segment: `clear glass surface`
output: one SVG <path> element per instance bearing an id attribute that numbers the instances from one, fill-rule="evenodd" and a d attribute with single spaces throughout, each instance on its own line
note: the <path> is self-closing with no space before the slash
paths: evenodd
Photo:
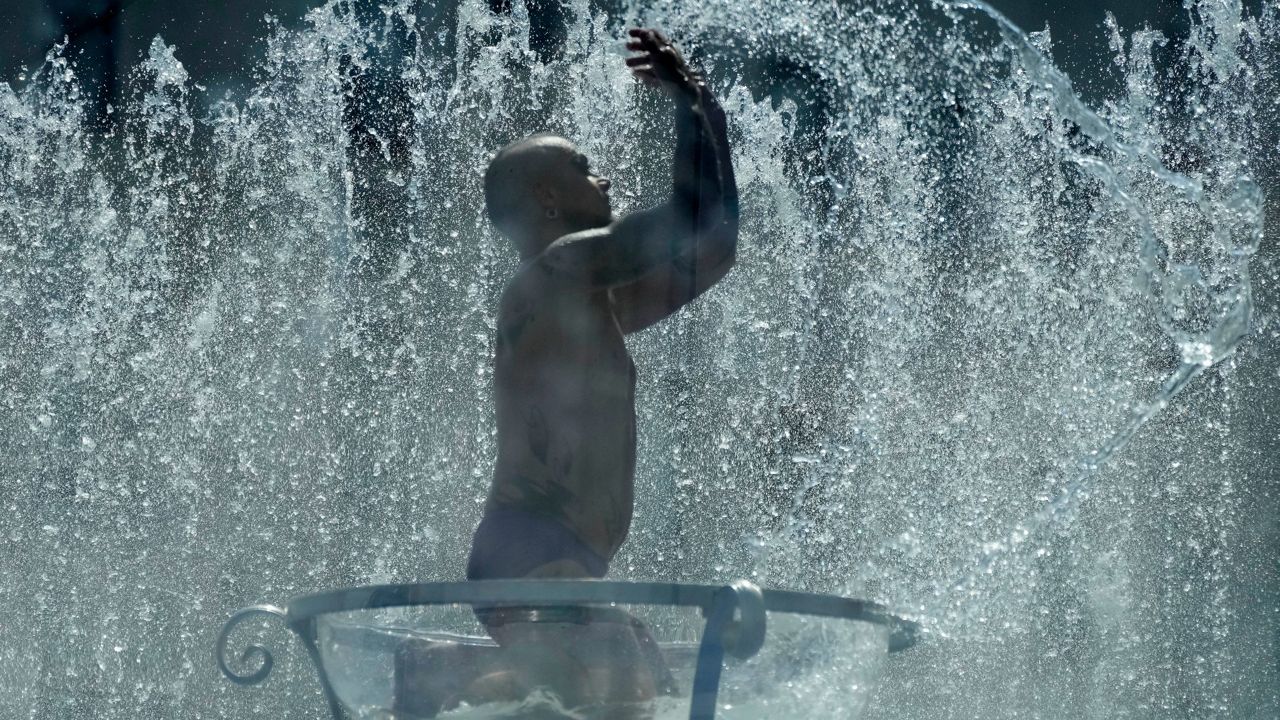
<path id="1" fill-rule="evenodd" d="M 528 622 L 525 609 L 510 610 L 506 620 L 488 632 L 468 606 L 434 606 L 352 611 L 321 616 L 316 622 L 321 662 L 338 700 L 357 718 L 419 718 L 687 718 L 704 620 L 696 609 L 645 607 L 541 610 L 538 622 Z M 778 717 L 808 710 L 826 717 L 856 717 L 865 704 L 887 651 L 887 630 L 860 622 L 771 612 L 765 647 L 745 662 L 726 656 L 721 678 L 717 717 L 746 719 Z"/>

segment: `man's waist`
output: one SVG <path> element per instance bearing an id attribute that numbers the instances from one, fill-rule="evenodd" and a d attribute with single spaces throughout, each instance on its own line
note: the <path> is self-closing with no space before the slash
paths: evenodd
<path id="1" fill-rule="evenodd" d="M 604 561 L 610 560 L 624 539 L 629 529 L 632 508 L 600 507 L 599 512 L 589 512 L 566 505 L 550 505 L 546 503 L 503 498 L 499 495 L 490 497 L 485 507 L 484 516 L 489 522 L 507 525 L 517 525 L 528 522 L 542 524 L 551 523 L 561 528 L 576 539 L 582 546 Z M 620 537 L 611 537 L 608 531 L 609 523 L 604 522 L 603 517 L 617 515 L 620 509 L 628 521 L 614 531 L 621 530 Z"/>

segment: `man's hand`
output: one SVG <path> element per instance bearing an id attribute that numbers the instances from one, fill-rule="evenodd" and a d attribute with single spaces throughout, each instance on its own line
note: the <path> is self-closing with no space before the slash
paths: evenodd
<path id="1" fill-rule="evenodd" d="M 738 234 L 738 195 L 732 167 L 725 116 L 714 95 L 666 37 L 654 29 L 631 29 L 627 49 L 639 54 L 625 61 L 638 79 L 653 87 L 660 87 L 676 100 L 675 124 L 676 138 L 671 199 L 656 208 L 631 213 L 608 226 L 566 235 L 544 250 L 538 262 L 549 272 L 597 288 L 610 289 L 615 315 L 624 333 L 636 332 L 669 316 L 717 283 L 734 264 Z"/>
<path id="2" fill-rule="evenodd" d="M 631 37 L 626 46 L 628 50 L 641 54 L 626 59 L 626 63 L 636 77 L 650 87 L 660 87 L 674 98 L 697 103 L 701 79 L 689 66 L 681 54 L 664 34 L 654 29 L 632 28 L 628 33 Z"/>

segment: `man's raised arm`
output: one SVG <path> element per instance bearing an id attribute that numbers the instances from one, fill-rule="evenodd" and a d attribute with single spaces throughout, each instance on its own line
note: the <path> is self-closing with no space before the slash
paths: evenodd
<path id="1" fill-rule="evenodd" d="M 735 249 L 738 218 L 738 199 L 736 183 L 731 162 L 725 114 L 713 94 L 697 76 L 689 78 L 690 89 L 676 96 L 676 123 L 677 145 L 674 163 L 673 206 L 677 213 L 686 213 L 698 241 L 707 240 L 722 245 L 724 251 L 731 252 Z"/>
<path id="2" fill-rule="evenodd" d="M 620 232 L 665 233 L 664 237 L 651 240 L 670 244 L 670 261 L 634 282 L 613 290 L 619 319 L 625 333 L 640 330 L 672 314 L 720 280 L 733 265 L 736 255 L 739 211 L 736 182 L 733 171 L 725 115 L 715 97 L 662 34 L 651 30 L 633 30 L 629 48 L 645 54 L 627 61 L 637 75 L 649 84 L 662 86 L 675 99 L 677 144 L 673 172 L 673 193 L 670 202 L 648 213 L 638 213 L 618 223 Z M 637 228 L 625 227 L 633 219 Z"/>
<path id="3" fill-rule="evenodd" d="M 704 234 L 722 230 L 726 224 L 736 228 L 738 207 L 736 185 L 728 155 L 728 142 L 724 113 L 709 89 L 680 59 L 674 63 L 684 71 L 679 84 L 669 90 L 676 104 L 675 120 L 677 140 L 673 171 L 673 192 L 670 204 L 676 221 L 686 224 L 690 235 L 697 234 L 700 241 Z M 667 45 L 667 52 L 677 52 Z"/>
<path id="4" fill-rule="evenodd" d="M 627 48 L 640 54 L 626 60 L 635 75 L 646 84 L 663 89 L 675 100 L 677 141 L 671 198 L 654 209 L 632 213 L 608 226 L 565 235 L 544 251 L 539 261 L 548 270 L 596 287 L 612 287 L 619 320 L 627 332 L 641 329 L 671 314 L 719 280 L 734 263 L 738 228 L 738 196 L 732 169 L 724 113 L 712 94 L 665 36 L 655 30 L 634 29 Z"/>

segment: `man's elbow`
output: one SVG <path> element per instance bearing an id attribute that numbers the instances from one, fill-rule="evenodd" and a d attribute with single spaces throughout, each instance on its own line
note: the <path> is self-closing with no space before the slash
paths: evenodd
<path id="1" fill-rule="evenodd" d="M 708 204 L 705 209 L 698 213 L 696 223 L 704 234 L 713 236 L 720 242 L 736 245 L 739 223 L 738 211 L 735 203 L 720 202 L 713 204 Z"/>
<path id="2" fill-rule="evenodd" d="M 736 222 L 723 222 L 709 234 L 709 239 L 714 248 L 713 255 L 718 258 L 717 266 L 722 267 L 726 273 L 736 262 L 736 252 L 738 240 L 738 227 Z"/>

